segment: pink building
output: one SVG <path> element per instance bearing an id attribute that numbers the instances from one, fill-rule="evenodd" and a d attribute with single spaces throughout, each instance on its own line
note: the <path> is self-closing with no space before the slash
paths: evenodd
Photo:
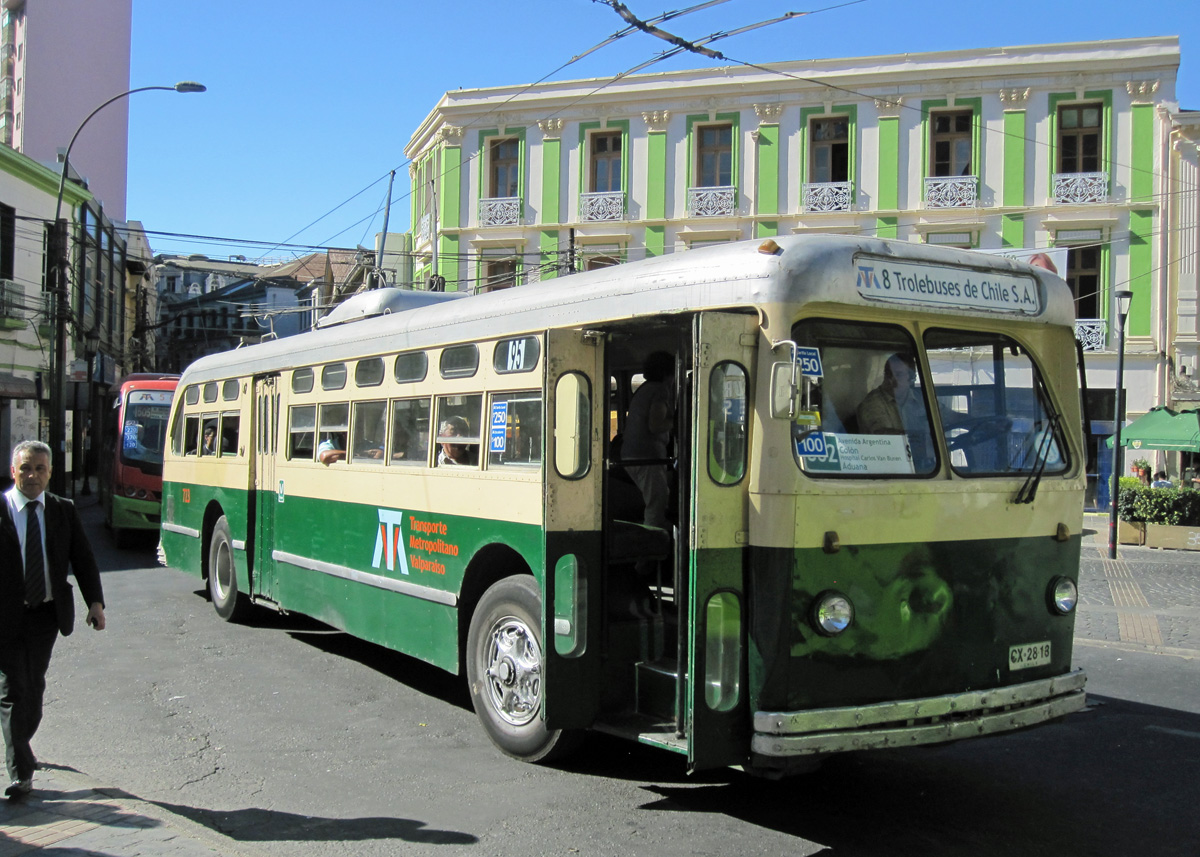
<path id="1" fill-rule="evenodd" d="M 0 0 L 0 141 L 35 160 L 61 171 L 60 154 L 81 122 L 102 102 L 129 89 L 131 44 L 132 0 Z M 71 158 L 72 171 L 87 180 L 90 190 L 112 220 L 126 220 L 128 129 L 128 101 L 123 99 L 106 108 L 89 123 L 76 142 Z"/>

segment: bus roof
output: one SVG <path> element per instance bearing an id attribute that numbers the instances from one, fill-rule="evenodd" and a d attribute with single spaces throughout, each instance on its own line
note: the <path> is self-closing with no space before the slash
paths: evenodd
<path id="1" fill-rule="evenodd" d="M 795 235 L 704 247 L 462 299 L 421 305 L 404 311 L 374 316 L 364 311 L 363 319 L 200 358 L 185 371 L 184 381 L 235 376 L 445 344 L 535 332 L 549 328 L 586 326 L 646 316 L 679 314 L 704 309 L 750 308 L 773 303 L 827 303 L 866 307 L 875 302 L 862 287 L 863 271 L 869 268 L 903 274 L 905 279 L 932 281 L 938 275 L 969 274 L 986 283 L 989 277 L 1028 284 L 1036 294 L 1036 312 L 929 302 L 914 288 L 911 299 L 890 297 L 891 308 L 940 314 L 996 316 L 1049 325 L 1073 326 L 1074 303 L 1067 284 L 1049 271 L 996 255 L 906 242 L 847 235 Z M 378 303 L 378 296 L 361 296 Z"/>

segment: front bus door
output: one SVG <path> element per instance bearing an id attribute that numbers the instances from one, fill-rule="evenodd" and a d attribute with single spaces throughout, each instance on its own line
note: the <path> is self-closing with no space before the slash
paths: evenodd
<path id="1" fill-rule="evenodd" d="M 754 315 L 708 312 L 695 318 L 691 475 L 689 619 L 687 730 L 689 766 L 693 770 L 739 764 L 748 761 L 750 724 L 746 684 L 746 621 L 744 571 L 748 540 L 748 434 L 755 349 L 758 341 L 758 319 Z"/>
<path id="2" fill-rule="evenodd" d="M 599 710 L 601 691 L 601 591 L 603 448 L 603 350 L 598 335 L 572 330 L 548 330 L 546 336 L 545 389 L 544 524 L 545 537 L 543 607 L 544 664 L 543 709 L 547 729 L 585 728 L 592 724 Z"/>
<path id="3" fill-rule="evenodd" d="M 281 494 L 275 482 L 275 462 L 278 440 L 278 417 L 279 411 L 278 374 L 254 377 L 254 458 L 253 473 L 254 483 L 252 493 L 254 522 L 253 527 L 253 556 L 254 568 L 252 589 L 254 596 L 273 601 L 274 567 L 272 556 L 274 537 L 275 508 Z"/>

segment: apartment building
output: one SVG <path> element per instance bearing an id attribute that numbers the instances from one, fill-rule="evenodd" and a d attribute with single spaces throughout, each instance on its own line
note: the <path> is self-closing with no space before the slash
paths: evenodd
<path id="1" fill-rule="evenodd" d="M 44 164 L 55 165 L 79 124 L 98 104 L 129 88 L 133 0 L 0 0 L 0 142 Z M 126 220 L 128 128 L 128 101 L 122 100 L 111 105 L 87 124 L 72 152 L 71 165 L 75 173 L 87 179 L 89 189 L 112 220 Z"/>
<path id="2" fill-rule="evenodd" d="M 1135 293 L 1127 326 L 1126 411 L 1133 417 L 1169 400 L 1175 364 L 1196 372 L 1196 326 L 1167 323 L 1179 303 L 1172 292 L 1170 147 L 1180 51 L 1176 36 L 781 63 L 763 69 L 742 66 L 447 92 L 412 135 L 404 154 L 411 160 L 413 245 L 417 282 L 444 277 L 446 288 L 485 291 L 715 242 L 805 232 L 849 232 L 999 252 L 1048 249 L 1075 294 L 1079 337 L 1089 353 L 1087 379 L 1096 430 L 1111 431 L 1115 377 L 1115 291 L 1128 287 Z"/>

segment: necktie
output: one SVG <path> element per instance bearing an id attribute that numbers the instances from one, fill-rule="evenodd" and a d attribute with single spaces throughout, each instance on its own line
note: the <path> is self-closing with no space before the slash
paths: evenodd
<path id="1" fill-rule="evenodd" d="M 40 524 L 37 517 L 38 501 L 32 501 L 26 505 L 27 517 L 27 524 L 25 544 L 25 601 L 28 606 L 37 606 L 44 602 L 46 594 L 44 575 L 44 562 Z"/>

